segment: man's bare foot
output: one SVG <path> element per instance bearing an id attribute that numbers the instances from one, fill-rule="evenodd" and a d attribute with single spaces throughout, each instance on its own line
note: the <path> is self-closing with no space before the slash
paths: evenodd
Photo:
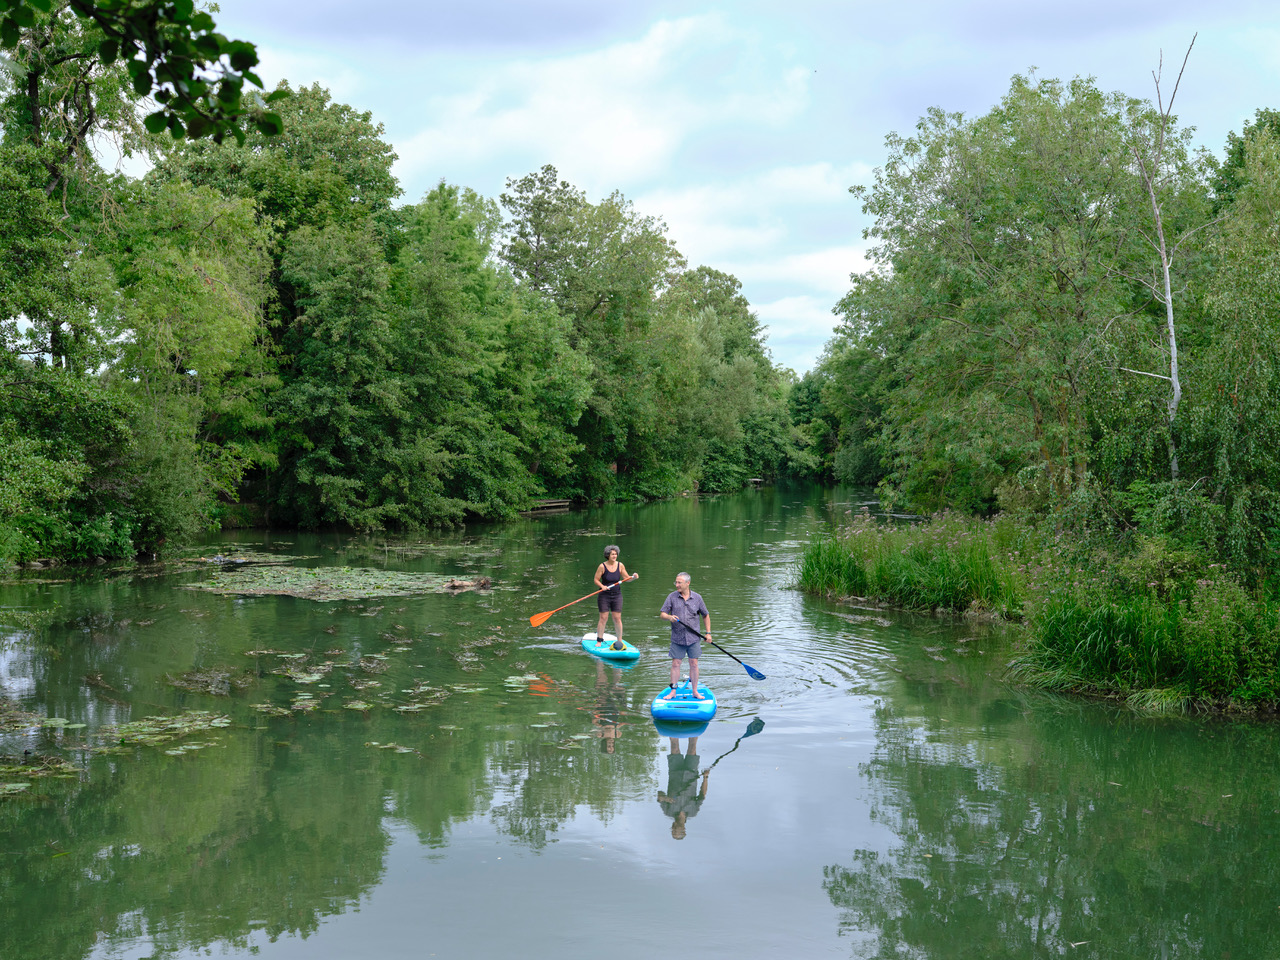
<path id="1" fill-rule="evenodd" d="M 707 699 L 702 695 L 695 689 L 692 693 L 692 697 L 698 700 L 702 700 Z"/>
<path id="2" fill-rule="evenodd" d="M 661 699 L 668 700 L 673 698 L 676 692 L 676 686 L 671 686 L 667 693 Z"/>

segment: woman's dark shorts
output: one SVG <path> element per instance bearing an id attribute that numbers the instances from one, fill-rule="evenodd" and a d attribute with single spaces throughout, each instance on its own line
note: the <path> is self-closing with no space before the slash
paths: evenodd
<path id="1" fill-rule="evenodd" d="M 623 598 L 619 587 L 615 586 L 597 595 L 598 611 L 600 612 L 621 611 Z"/>

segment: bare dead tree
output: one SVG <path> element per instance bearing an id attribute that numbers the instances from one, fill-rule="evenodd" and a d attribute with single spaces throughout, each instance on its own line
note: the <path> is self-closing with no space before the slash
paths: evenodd
<path id="1" fill-rule="evenodd" d="M 1166 238 L 1161 200 L 1159 194 L 1163 179 L 1168 137 L 1176 95 L 1197 34 L 1189 45 L 1168 103 L 1164 102 L 1161 88 L 1163 64 L 1162 53 L 1157 70 L 1153 72 L 1158 116 L 1153 129 L 1146 131 L 1136 125 L 1130 143 L 1131 153 L 1149 200 L 1153 217 L 1153 232 L 1145 237 L 1158 254 L 1161 274 L 1156 282 L 1144 282 L 1155 298 L 1164 304 L 1169 355 L 1169 375 L 1155 374 L 1121 368 L 1125 371 L 1167 380 L 1172 388 L 1166 405 L 1168 426 L 1167 445 L 1172 479 L 1176 480 L 1179 474 L 1175 424 L 1182 393 L 1178 362 L 1178 354 L 1171 266 L 1178 247 L 1190 234 L 1184 235 L 1171 247 Z"/>

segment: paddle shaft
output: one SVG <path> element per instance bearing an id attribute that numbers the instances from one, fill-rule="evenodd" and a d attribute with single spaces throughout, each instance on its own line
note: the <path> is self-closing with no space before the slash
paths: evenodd
<path id="1" fill-rule="evenodd" d="M 764 726 L 764 722 L 758 718 L 755 718 L 747 729 L 735 742 L 732 748 L 717 758 L 707 769 L 708 773 L 722 760 L 737 749 L 743 739 L 754 735 L 760 732 Z"/>
<path id="2" fill-rule="evenodd" d="M 537 614 L 529 618 L 531 626 L 539 626 L 552 616 L 555 613 L 568 607 L 621 584 L 635 578 L 638 575 L 634 574 L 625 580 L 619 581 L 614 584 L 610 584 L 598 590 L 583 596 L 560 607 L 553 610 Z"/>
<path id="3" fill-rule="evenodd" d="M 677 622 L 681 623 L 685 628 L 707 642 L 742 666 L 753 679 L 765 679 L 764 675 L 754 669 L 726 650 L 714 641 L 704 635 L 694 627 L 690 626 L 682 620 L 677 618 Z"/>

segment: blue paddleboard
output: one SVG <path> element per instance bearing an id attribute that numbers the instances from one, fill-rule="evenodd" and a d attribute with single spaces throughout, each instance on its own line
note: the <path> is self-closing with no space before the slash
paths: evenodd
<path id="1" fill-rule="evenodd" d="M 693 697 L 690 683 L 686 678 L 677 688 L 675 695 L 669 699 L 664 698 L 670 688 L 665 688 L 657 694 L 651 704 L 651 715 L 655 720 L 689 722 L 709 721 L 714 716 L 717 706 L 714 694 L 706 685 L 699 683 L 698 691 L 705 698 L 700 700 Z"/>
<path id="2" fill-rule="evenodd" d="M 595 632 L 584 635 L 581 642 L 582 648 L 589 653 L 605 659 L 620 661 L 633 661 L 639 658 L 640 650 L 623 639 L 623 649 L 614 649 L 613 645 L 618 638 L 608 633 L 601 635 L 602 639 L 598 641 Z"/>

